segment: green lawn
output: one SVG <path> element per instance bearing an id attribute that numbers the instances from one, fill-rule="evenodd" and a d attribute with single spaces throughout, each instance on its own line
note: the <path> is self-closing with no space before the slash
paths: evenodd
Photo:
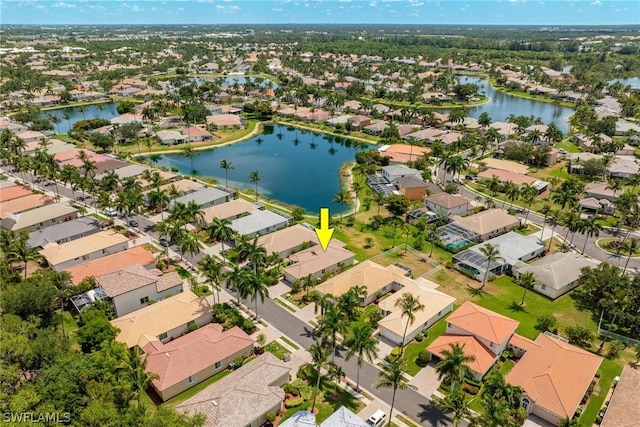
<path id="1" fill-rule="evenodd" d="M 522 308 L 519 304 L 523 293 L 523 289 L 512 282 L 512 278 L 507 276 L 501 276 L 488 285 L 479 297 L 470 298 L 474 303 L 521 322 L 515 332 L 533 340 L 541 332 L 534 328 L 537 317 L 547 314 L 554 315 L 558 322 L 558 329 L 562 332 L 566 326 L 579 324 L 587 327 L 595 333 L 596 327 L 589 311 L 579 311 L 575 306 L 570 294 L 566 294 L 554 301 L 532 291 L 528 291 L 525 298 L 525 304 Z"/>
<path id="2" fill-rule="evenodd" d="M 576 153 L 581 152 L 580 148 L 573 143 L 571 142 L 571 138 L 565 138 L 564 140 L 556 144 L 555 143 L 555 148 L 559 148 L 564 149 L 569 153 Z"/>
<path id="3" fill-rule="evenodd" d="M 79 347 L 75 337 L 77 332 L 79 328 L 73 317 L 70 312 L 64 310 L 63 315 L 62 323 L 63 325 L 65 334 L 68 336 L 72 347 Z"/>
<path id="4" fill-rule="evenodd" d="M 265 350 L 271 353 L 277 358 L 281 360 L 282 360 L 282 358 L 285 353 L 290 353 L 290 351 L 286 349 L 286 348 L 276 341 L 273 341 L 265 345 Z"/>
<path id="5" fill-rule="evenodd" d="M 602 363 L 599 371 L 601 375 L 598 386 L 590 398 L 586 407 L 580 418 L 580 424 L 586 426 L 590 426 L 594 423 L 599 411 L 604 403 L 607 394 L 613 382 L 614 378 L 622 372 L 621 362 L 618 360 L 610 360 L 605 358 Z"/>
<path id="6" fill-rule="evenodd" d="M 182 402 L 193 396 L 207 387 L 212 384 L 230 374 L 233 371 L 227 369 L 214 375 L 206 380 L 183 392 L 164 403 L 165 406 L 173 407 Z"/>
<path id="7" fill-rule="evenodd" d="M 445 317 L 428 329 L 428 333 L 425 339 L 421 342 L 414 341 L 405 347 L 404 354 L 405 363 L 407 368 L 407 373 L 412 376 L 414 376 L 423 368 L 416 364 L 416 359 L 420 351 L 427 348 L 434 340 L 445 332 L 447 323 Z"/>
<path id="8" fill-rule="evenodd" d="M 293 342 L 284 336 L 281 336 L 280 339 L 281 340 L 287 344 L 291 347 L 296 350 L 300 347 Z"/>

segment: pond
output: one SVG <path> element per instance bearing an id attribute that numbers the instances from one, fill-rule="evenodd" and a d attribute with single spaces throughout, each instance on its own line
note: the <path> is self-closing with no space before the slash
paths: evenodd
<path id="1" fill-rule="evenodd" d="M 77 122 L 85 119 L 102 118 L 106 120 L 109 120 L 119 115 L 116 109 L 118 104 L 116 103 L 109 102 L 98 104 L 88 105 L 84 106 L 84 114 L 79 107 L 70 107 L 48 110 L 41 113 L 40 116 L 46 117 L 48 115 L 52 115 L 57 117 L 60 119 L 60 123 L 54 127 L 58 133 L 67 133 L 73 126 Z M 69 120 L 64 118 L 65 113 L 69 113 Z"/>
<path id="2" fill-rule="evenodd" d="M 249 140 L 207 151 L 201 151 L 193 160 L 193 167 L 198 175 L 214 178 L 224 185 L 225 181 L 225 171 L 219 167 L 221 160 L 225 159 L 233 164 L 234 169 L 229 171 L 229 185 L 240 189 L 255 189 L 255 185 L 249 181 L 249 174 L 257 169 L 261 178 L 257 188 L 260 194 L 287 204 L 301 206 L 309 213 L 318 213 L 321 207 L 329 207 L 333 214 L 340 212 L 340 205 L 332 202 L 333 197 L 341 188 L 339 173 L 341 166 L 346 162 L 353 162 L 356 150 L 348 139 L 296 129 L 279 125 L 267 125 L 262 134 Z M 151 158 L 158 165 L 169 167 L 176 167 L 185 174 L 191 173 L 190 159 L 180 154 L 168 154 Z M 369 148 L 368 144 L 360 144 L 362 149 Z"/>
<path id="3" fill-rule="evenodd" d="M 467 76 L 463 76 L 458 79 L 463 84 L 468 83 L 472 83 L 479 86 L 479 93 L 487 95 L 491 100 L 487 103 L 469 110 L 469 117 L 478 118 L 483 112 L 487 112 L 491 117 L 493 121 L 506 121 L 508 116 L 512 114 L 517 115 L 540 117 L 545 125 L 553 122 L 565 133 L 569 133 L 568 118 L 574 113 L 571 108 L 565 107 L 550 103 L 519 97 L 494 89 L 486 79 Z"/>
<path id="4" fill-rule="evenodd" d="M 632 78 L 618 79 L 614 79 L 607 82 L 609 84 L 620 82 L 624 87 L 629 86 L 634 89 L 640 89 L 640 77 L 634 77 Z"/>

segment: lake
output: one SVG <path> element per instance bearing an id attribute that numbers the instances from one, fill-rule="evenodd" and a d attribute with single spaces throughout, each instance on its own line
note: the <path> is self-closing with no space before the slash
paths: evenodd
<path id="1" fill-rule="evenodd" d="M 340 212 L 340 205 L 332 202 L 333 197 L 341 189 L 339 173 L 343 164 L 354 160 L 355 150 L 348 139 L 315 133 L 279 125 L 265 126 L 265 133 L 246 141 L 206 151 L 201 151 L 193 160 L 193 165 L 198 175 L 214 178 L 224 185 L 225 181 L 225 171 L 219 167 L 220 161 L 225 159 L 233 164 L 234 169 L 229 171 L 229 185 L 240 189 L 255 189 L 255 185 L 249 181 L 249 174 L 257 169 L 262 178 L 258 185 L 259 194 L 288 204 L 300 206 L 310 213 L 318 213 L 321 207 L 329 207 L 334 214 Z M 166 154 L 157 159 L 156 164 L 168 167 L 176 167 L 183 173 L 188 174 L 190 170 L 190 159 L 179 154 Z"/>
<path id="2" fill-rule="evenodd" d="M 60 123 L 56 126 L 54 128 L 61 133 L 67 133 L 75 123 L 84 119 L 101 118 L 108 120 L 118 116 L 116 103 L 108 102 L 109 103 L 96 104 L 84 106 L 85 110 L 84 114 L 80 111 L 80 107 L 68 107 L 44 111 L 40 116 L 54 115 L 60 119 Z M 65 112 L 68 112 L 70 117 L 68 122 L 64 117 Z M 101 112 L 99 108 L 100 105 L 104 108 Z"/>
<path id="3" fill-rule="evenodd" d="M 567 107 L 561 106 L 551 103 L 543 102 L 515 96 L 495 89 L 490 84 L 486 79 L 468 76 L 463 76 L 458 79 L 463 84 L 468 83 L 472 83 L 479 86 L 479 93 L 487 95 L 490 99 L 488 103 L 470 109 L 468 115 L 476 119 L 484 112 L 488 112 L 493 121 L 506 121 L 509 114 L 540 117 L 545 125 L 553 122 L 565 133 L 569 133 L 568 119 L 573 113 L 572 109 Z"/>
<path id="4" fill-rule="evenodd" d="M 618 79 L 614 79 L 607 82 L 607 83 L 611 84 L 616 82 L 620 82 L 624 87 L 629 86 L 634 89 L 640 89 L 640 77 L 634 77 L 632 78 Z"/>

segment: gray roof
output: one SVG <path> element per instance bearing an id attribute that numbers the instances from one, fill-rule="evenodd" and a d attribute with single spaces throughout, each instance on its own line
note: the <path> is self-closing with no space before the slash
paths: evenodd
<path id="1" fill-rule="evenodd" d="M 342 406 L 330 416 L 326 420 L 320 424 L 320 427 L 370 427 L 365 421 L 346 407 Z"/>
<path id="2" fill-rule="evenodd" d="M 55 204 L 51 204 L 13 215 L 13 214 L 1 219 L 0 221 L 3 228 L 9 230 L 21 230 L 52 219 L 76 213 L 76 209 L 64 203 L 57 203 Z"/>
<path id="3" fill-rule="evenodd" d="M 290 368 L 266 351 L 264 354 L 201 391 L 174 408 L 177 412 L 190 414 L 203 413 L 207 419 L 205 425 L 209 426 L 232 427 L 243 427 L 253 422 L 275 406 L 280 404 L 285 396 L 284 392 L 280 387 L 272 385 L 282 377 L 288 375 Z"/>
<path id="4" fill-rule="evenodd" d="M 489 244 L 491 244 L 499 249 L 500 256 L 505 261 L 497 261 L 496 265 L 503 264 L 514 265 L 522 258 L 529 254 L 537 251 L 545 245 L 537 237 L 529 236 L 524 236 L 512 231 L 494 238 L 472 247 L 458 254 L 453 256 L 457 259 L 463 259 L 468 262 L 472 262 L 474 266 L 484 270 L 486 263 L 486 257 L 479 249 Z M 472 261 L 468 255 L 472 255 L 476 256 Z"/>
<path id="5" fill-rule="evenodd" d="M 538 282 L 555 289 L 561 289 L 577 280 L 581 274 L 581 269 L 585 267 L 589 267 L 593 268 L 597 267 L 597 263 L 588 258 L 578 254 L 570 253 L 556 252 L 556 253 L 546 256 L 532 263 L 517 267 L 517 271 L 520 275 L 526 272 L 532 272 Z"/>
<path id="6" fill-rule="evenodd" d="M 100 230 L 99 222 L 95 217 L 86 216 L 83 217 L 53 225 L 47 227 L 33 232 L 29 234 L 29 239 L 27 243 L 30 247 L 43 247 L 48 243 L 54 243 L 67 238 L 83 234 L 87 235 Z"/>
<path id="7" fill-rule="evenodd" d="M 275 212 L 268 210 L 260 210 L 258 209 L 251 212 L 249 215 L 233 220 L 230 227 L 242 235 L 251 235 L 257 233 L 274 226 L 285 225 L 288 221 L 288 219 Z"/>
<path id="8" fill-rule="evenodd" d="M 202 188 L 190 193 L 189 193 L 175 199 L 175 200 L 171 205 L 171 207 L 176 203 L 180 202 L 186 204 L 193 200 L 200 206 L 223 199 L 230 197 L 232 193 L 227 192 L 216 188 Z"/>
<path id="9" fill-rule="evenodd" d="M 395 182 L 405 188 L 427 188 L 427 184 L 424 181 L 413 175 L 406 176 L 400 177 L 395 179 Z"/>
<path id="10" fill-rule="evenodd" d="M 391 165 L 382 167 L 383 171 L 388 175 L 395 179 L 400 177 L 413 175 L 414 176 L 421 177 L 421 171 L 414 169 L 408 167 L 400 164 L 401 165 Z"/>
<path id="11" fill-rule="evenodd" d="M 279 427 L 317 427 L 316 419 L 314 414 L 306 410 L 302 410 L 297 412 L 285 421 L 278 424 Z"/>
<path id="12" fill-rule="evenodd" d="M 129 165 L 116 169 L 114 171 L 120 179 L 124 179 L 141 175 L 148 168 L 138 165 Z"/>

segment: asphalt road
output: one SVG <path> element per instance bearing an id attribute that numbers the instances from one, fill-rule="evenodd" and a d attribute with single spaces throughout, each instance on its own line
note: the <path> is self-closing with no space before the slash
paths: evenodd
<path id="1" fill-rule="evenodd" d="M 264 303 L 258 302 L 259 315 L 287 336 L 303 348 L 308 348 L 314 343 L 312 327 L 308 325 L 270 299 L 265 299 Z M 424 396 L 413 390 L 397 390 L 394 412 L 398 411 L 421 423 L 425 426 L 450 426 L 450 420 L 440 411 L 428 402 Z M 391 405 L 392 395 L 392 389 L 377 388 L 375 386 L 379 378 L 380 369 L 372 364 L 365 362 L 360 371 L 360 386 L 385 402 Z M 335 358 L 351 381 L 356 378 L 357 368 L 356 358 L 346 361 L 344 357 L 345 351 L 338 350 Z M 253 309 L 256 304 L 252 301 L 244 300 L 245 305 Z"/>

